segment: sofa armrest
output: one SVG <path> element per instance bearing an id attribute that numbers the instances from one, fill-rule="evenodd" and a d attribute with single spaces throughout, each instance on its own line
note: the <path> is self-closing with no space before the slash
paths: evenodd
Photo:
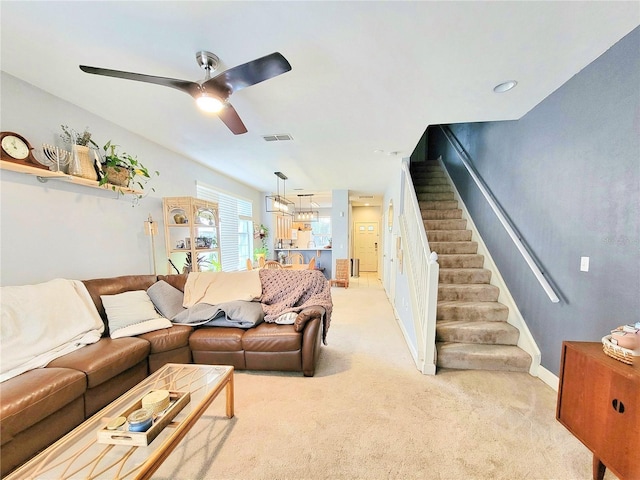
<path id="1" fill-rule="evenodd" d="M 323 322 L 326 311 L 323 307 L 317 306 L 313 306 L 304 309 L 299 314 L 294 324 L 294 329 L 299 332 L 301 331 L 303 336 L 301 358 L 303 375 L 309 377 L 314 375 L 320 351 L 321 345 Z"/>
<path id="2" fill-rule="evenodd" d="M 307 323 L 311 320 L 315 318 L 321 320 L 326 313 L 325 308 L 320 306 L 312 306 L 306 308 L 299 312 L 294 324 L 295 331 L 299 332 L 303 331 Z"/>

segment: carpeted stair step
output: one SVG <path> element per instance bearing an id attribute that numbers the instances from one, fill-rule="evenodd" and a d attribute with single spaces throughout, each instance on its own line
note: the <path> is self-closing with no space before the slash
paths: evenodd
<path id="1" fill-rule="evenodd" d="M 531 357 L 525 352 L 516 346 L 504 345 L 488 345 L 459 343 L 439 342 L 436 344 L 437 352 L 437 366 L 441 368 L 469 369 L 495 370 L 528 372 L 531 362 Z"/>
<path id="2" fill-rule="evenodd" d="M 430 242 L 430 249 L 440 254 L 473 254 L 477 253 L 478 246 L 477 242 L 469 241 L 463 241 L 461 242 Z"/>
<path id="3" fill-rule="evenodd" d="M 435 160 L 428 160 L 411 162 L 411 166 L 410 167 L 412 171 L 415 169 L 420 169 L 436 167 L 437 168 L 441 168 L 438 160 L 433 159 Z"/>
<path id="4" fill-rule="evenodd" d="M 442 200 L 440 201 L 422 201 L 418 202 L 420 210 L 454 210 L 458 208 L 458 200 Z"/>
<path id="5" fill-rule="evenodd" d="M 455 196 L 453 190 L 448 192 L 443 192 L 421 193 L 416 193 L 418 201 L 423 201 L 446 200 L 454 200 Z"/>
<path id="6" fill-rule="evenodd" d="M 438 287 L 438 301 L 452 301 L 475 302 L 496 302 L 500 292 L 499 288 L 493 285 L 487 284 L 440 284 Z"/>
<path id="7" fill-rule="evenodd" d="M 506 322 L 509 314 L 509 310 L 507 306 L 498 302 L 472 302 L 450 301 L 438 301 L 437 306 L 436 321 L 477 321 L 500 322 Z"/>
<path id="8" fill-rule="evenodd" d="M 411 173 L 411 177 L 414 185 L 420 185 L 425 183 L 428 179 L 432 179 L 439 178 L 447 180 L 449 184 L 448 179 L 444 172 L 441 168 L 432 168 L 428 169 L 412 170 Z"/>
<path id="9" fill-rule="evenodd" d="M 438 262 L 441 268 L 482 268 L 484 263 L 484 256 L 477 254 L 443 254 L 438 256 Z"/>
<path id="10" fill-rule="evenodd" d="M 416 193 L 433 193 L 448 192 L 452 192 L 452 187 L 448 184 L 441 184 L 439 185 L 418 185 L 414 186 Z"/>
<path id="11" fill-rule="evenodd" d="M 432 230 L 466 230 L 466 219 L 447 219 L 445 220 L 424 220 L 423 222 L 427 233 Z"/>
<path id="12" fill-rule="evenodd" d="M 470 322 L 448 321 L 446 322 L 439 322 L 436 326 L 436 341 L 441 342 L 474 343 L 486 344 L 517 345 L 519 337 L 519 331 L 511 325 L 505 322 Z"/>
<path id="13" fill-rule="evenodd" d="M 421 209 L 421 215 L 424 220 L 431 220 L 454 219 L 462 219 L 462 209 L 448 209 L 450 210 L 439 209 L 429 210 L 425 209 Z"/>
<path id="14" fill-rule="evenodd" d="M 421 187 L 426 186 L 450 186 L 451 184 L 446 176 L 437 172 L 430 172 L 423 174 L 416 177 L 412 177 L 413 186 L 416 191 Z"/>
<path id="15" fill-rule="evenodd" d="M 433 242 L 445 242 L 470 241 L 472 237 L 472 230 L 432 230 L 427 232 L 427 237 L 430 243 Z"/>
<path id="16" fill-rule="evenodd" d="M 422 176 L 426 176 L 432 174 L 444 175 L 444 171 L 440 165 L 433 165 L 431 166 L 410 167 L 410 171 L 412 179 L 418 179 Z"/>
<path id="17" fill-rule="evenodd" d="M 441 284 L 486 284 L 490 283 L 491 275 L 491 271 L 483 268 L 461 268 L 457 269 L 453 268 L 441 268 L 439 271 L 439 280 Z"/>
<path id="18" fill-rule="evenodd" d="M 415 182 L 415 185 L 450 185 L 449 180 L 444 175 L 440 176 L 425 176 L 426 177 L 420 179 L 420 181 Z"/>

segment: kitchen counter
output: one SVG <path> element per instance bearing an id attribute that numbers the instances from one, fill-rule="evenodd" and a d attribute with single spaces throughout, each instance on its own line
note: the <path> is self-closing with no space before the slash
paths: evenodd
<path id="1" fill-rule="evenodd" d="M 276 248 L 273 250 L 278 251 L 331 251 L 331 248 L 317 247 L 315 248 Z"/>
<path id="2" fill-rule="evenodd" d="M 274 248 L 275 260 L 278 260 L 278 252 L 285 252 L 286 254 L 298 252 L 302 254 L 304 259 L 303 263 L 308 264 L 312 257 L 316 257 L 316 267 L 322 271 L 327 279 L 330 279 L 332 274 L 332 252 L 331 248 L 315 247 L 317 248 Z"/>

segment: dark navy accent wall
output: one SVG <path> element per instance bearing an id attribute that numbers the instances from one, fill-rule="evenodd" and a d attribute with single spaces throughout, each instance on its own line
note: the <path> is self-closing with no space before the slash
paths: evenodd
<path id="1" fill-rule="evenodd" d="M 559 374 L 561 341 L 566 340 L 598 341 L 612 329 L 622 324 L 640 322 L 640 30 L 639 26 L 518 121 L 461 124 L 449 126 L 470 156 L 474 165 L 559 290 L 562 301 L 555 304 L 550 301 L 438 127 L 429 127 L 429 158 L 441 155 L 542 353 L 542 366 L 555 374 Z M 590 256 L 590 272 L 580 272 L 580 256 Z M 502 101 L 509 102 L 508 92 Z"/>

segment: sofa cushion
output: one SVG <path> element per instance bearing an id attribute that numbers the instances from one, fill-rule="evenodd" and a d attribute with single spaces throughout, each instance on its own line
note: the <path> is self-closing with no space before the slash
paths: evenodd
<path id="1" fill-rule="evenodd" d="M 204 327 L 198 329 L 192 333 L 189 339 L 189 344 L 192 351 L 242 351 L 242 337 L 246 330 L 228 327 Z"/>
<path id="2" fill-rule="evenodd" d="M 87 280 L 83 281 L 105 325 L 105 331 L 102 336 L 109 336 L 107 317 L 100 295 L 113 295 L 132 290 L 147 290 L 149 286 L 156 282 L 157 277 L 153 275 L 127 275 L 127 276 Z"/>
<path id="3" fill-rule="evenodd" d="M 7 443 L 16 435 L 61 409 L 76 399 L 82 396 L 87 387 L 86 376 L 80 371 L 63 368 L 42 368 L 31 370 L 6 381 L 1 384 L 2 401 L 0 405 L 0 422 L 1 428 L 0 437 L 3 444 Z"/>
<path id="4" fill-rule="evenodd" d="M 296 332 L 293 325 L 281 325 L 270 323 L 263 323 L 255 328 L 247 330 L 242 338 L 242 346 L 245 351 L 273 352 L 296 351 L 301 349 L 302 341 L 302 333 Z"/>
<path id="5" fill-rule="evenodd" d="M 71 368 L 86 373 L 88 388 L 92 388 L 105 382 L 146 359 L 150 351 L 150 343 L 144 339 L 131 337 L 117 339 L 103 338 L 97 343 L 82 348 L 72 353 L 59 358 L 50 363 L 47 367 L 58 367 Z"/>
<path id="6" fill-rule="evenodd" d="M 147 289 L 147 293 L 158 312 L 159 312 L 165 317 L 171 320 L 177 315 L 184 311 L 183 302 L 184 295 L 181 290 L 163 280 L 159 280 Z"/>
<path id="7" fill-rule="evenodd" d="M 164 328 L 168 328 L 172 326 L 170 320 L 161 316 L 156 310 L 146 291 L 142 290 L 135 290 L 113 295 L 101 295 L 101 299 L 107 315 L 109 324 L 110 334 L 112 339 L 128 336 L 133 336 Z"/>
<path id="8" fill-rule="evenodd" d="M 146 333 L 138 336 L 140 338 L 147 340 L 151 345 L 150 353 L 153 354 L 165 352 L 187 346 L 189 345 L 189 336 L 194 331 L 192 327 L 181 325 L 175 325 L 170 328 L 167 328 Z"/>

